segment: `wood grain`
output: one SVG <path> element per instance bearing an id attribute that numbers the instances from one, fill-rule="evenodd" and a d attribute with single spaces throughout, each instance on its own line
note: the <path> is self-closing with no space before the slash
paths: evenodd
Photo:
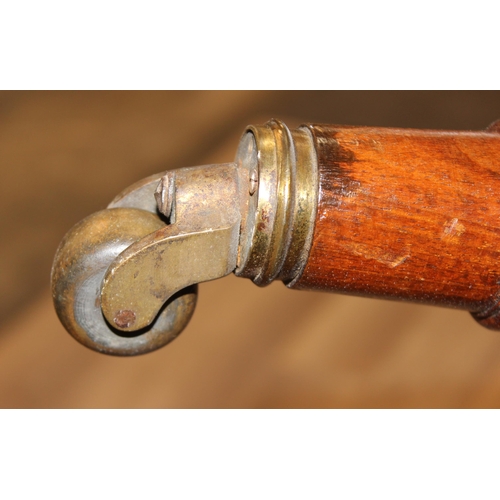
<path id="1" fill-rule="evenodd" d="M 339 127 L 328 125 L 310 125 L 318 157 L 320 185 L 314 237 L 307 265 L 295 288 L 333 291 L 343 293 L 411 301 L 467 309 L 487 318 L 496 310 L 500 279 L 499 257 L 500 245 L 500 135 L 496 126 L 482 132 L 458 132 L 360 127 Z M 490 322 L 489 327 L 498 327 Z"/>

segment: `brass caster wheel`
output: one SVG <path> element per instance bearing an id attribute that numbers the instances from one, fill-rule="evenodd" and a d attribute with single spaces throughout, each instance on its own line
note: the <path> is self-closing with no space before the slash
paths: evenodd
<path id="1" fill-rule="evenodd" d="M 135 313 L 125 307 L 117 313 L 113 319 L 114 325 L 106 320 L 101 309 L 101 289 L 104 276 L 113 261 L 132 244 L 166 226 L 156 214 L 135 208 L 111 208 L 93 214 L 78 223 L 66 234 L 57 251 L 52 270 L 52 291 L 56 311 L 61 321 L 70 334 L 82 344 L 94 350 L 108 354 L 124 356 L 143 354 L 158 349 L 175 339 L 188 323 L 194 311 L 197 297 L 197 285 L 186 287 L 169 298 L 149 325 L 134 331 Z"/>

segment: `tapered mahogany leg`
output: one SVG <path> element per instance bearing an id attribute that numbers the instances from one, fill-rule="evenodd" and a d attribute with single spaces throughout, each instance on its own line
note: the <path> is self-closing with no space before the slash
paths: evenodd
<path id="1" fill-rule="evenodd" d="M 500 328 L 498 297 L 500 290 L 500 138 L 498 124 L 479 132 L 456 132 L 321 125 L 312 125 L 307 127 L 312 135 L 317 158 L 319 182 L 314 232 L 307 262 L 300 278 L 291 286 L 298 289 L 321 290 L 418 302 L 468 309 L 480 323 L 490 328 Z"/>

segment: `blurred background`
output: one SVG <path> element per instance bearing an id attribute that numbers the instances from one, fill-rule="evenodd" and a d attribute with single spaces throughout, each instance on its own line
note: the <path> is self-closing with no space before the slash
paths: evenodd
<path id="1" fill-rule="evenodd" d="M 232 161 L 244 126 L 278 118 L 292 128 L 306 122 L 446 129 L 483 129 L 500 116 L 500 92 L 259 91 L 211 92 L 0 92 L 0 408 L 168 407 L 184 408 L 491 407 L 500 407 L 500 335 L 478 326 L 467 312 L 321 293 L 291 291 L 279 282 L 261 290 L 250 281 L 232 276 L 200 285 L 197 311 L 184 333 L 166 348 L 137 358 L 116 358 L 93 353 L 67 335 L 54 313 L 49 288 L 50 269 L 55 250 L 66 231 L 79 220 L 104 207 L 121 190 L 141 178 L 163 170 L 202 164 Z"/>

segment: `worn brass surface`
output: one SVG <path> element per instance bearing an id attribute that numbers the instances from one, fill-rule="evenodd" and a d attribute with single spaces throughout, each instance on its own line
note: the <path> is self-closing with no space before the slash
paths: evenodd
<path id="1" fill-rule="evenodd" d="M 257 163 L 258 173 L 258 188 L 255 199 L 250 203 L 250 209 L 242 229 L 240 258 L 235 274 L 252 279 L 257 285 L 264 286 L 276 279 L 289 283 L 300 276 L 306 262 L 314 227 L 318 181 L 316 159 L 311 136 L 305 128 L 291 132 L 281 121 L 273 120 L 262 126 L 249 126 L 241 141 L 236 160 L 238 164 Z"/>
<path id="2" fill-rule="evenodd" d="M 192 284 L 219 278 L 231 273 L 236 266 L 236 261 L 241 217 L 240 196 L 242 179 L 240 179 L 241 170 L 237 169 L 236 164 L 216 165 L 176 170 L 173 206 L 175 213 L 175 222 L 159 229 L 131 245 L 116 258 L 107 271 L 103 281 L 101 300 L 103 313 L 107 320 L 117 328 L 124 331 L 133 331 L 146 327 L 152 322 L 167 299 L 180 290 Z M 127 311 L 127 320 L 122 320 L 120 311 Z M 245 191 L 248 197 L 248 178 Z"/>
<path id="3" fill-rule="evenodd" d="M 299 279 L 307 261 L 313 236 L 317 206 L 319 181 L 316 155 L 309 130 L 306 127 L 291 131 L 293 142 L 294 163 L 292 169 L 291 204 L 289 224 L 289 233 L 288 248 L 285 261 L 280 272 L 279 279 L 291 286 Z"/>

